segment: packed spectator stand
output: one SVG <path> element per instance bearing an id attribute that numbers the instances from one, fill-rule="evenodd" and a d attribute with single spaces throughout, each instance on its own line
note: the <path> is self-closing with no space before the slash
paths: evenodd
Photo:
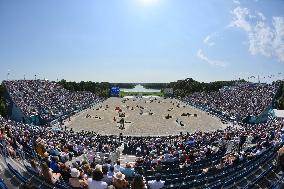
<path id="1" fill-rule="evenodd" d="M 45 122 L 49 122 L 53 120 L 62 116 L 67 115 L 73 112 L 87 107 L 96 102 L 98 98 L 95 94 L 86 91 L 82 92 L 72 92 L 65 89 L 60 85 L 55 82 L 51 82 L 46 80 L 16 80 L 14 81 L 4 81 L 3 83 L 5 86 L 12 99 L 22 111 L 25 116 L 30 117 L 35 115 L 39 115 L 41 119 Z"/>
<path id="2" fill-rule="evenodd" d="M 182 100 L 189 102 L 191 105 L 199 107 L 206 110 L 211 110 L 220 114 L 230 119 L 234 119 L 240 121 L 249 116 L 258 116 L 271 104 L 279 86 L 278 83 L 268 84 L 255 84 L 247 83 L 227 88 L 228 89 L 222 89 L 216 92 L 196 92 Z"/>
<path id="3" fill-rule="evenodd" d="M 1 154 L 0 165 L 1 173 L 0 188 L 104 188 L 132 188 L 136 189 L 151 188 L 206 188 L 210 189 L 227 188 L 278 188 L 283 181 L 276 170 L 279 166 L 284 171 L 281 161 L 284 138 L 284 124 L 283 120 L 270 117 L 267 122 L 253 125 L 241 123 L 237 126 L 229 126 L 225 129 L 212 132 L 205 132 L 185 133 L 177 136 L 145 137 L 121 136 L 104 136 L 88 131 L 75 132 L 70 129 L 54 130 L 44 126 L 34 126 L 5 119 L 0 116 L 0 144 Z M 28 116 L 36 112 L 46 120 L 51 120 L 53 115 L 59 115 L 64 112 L 72 111 L 74 106 L 82 102 L 87 105 L 95 100 L 96 96 L 89 93 L 79 94 L 73 94 L 53 82 L 41 81 L 6 81 L 5 84 L 12 98 Z M 203 93 L 190 95 L 186 100 L 199 105 L 205 105 L 223 112 L 229 116 L 244 117 L 251 114 L 258 116 L 271 103 L 277 89 L 277 85 L 262 85 L 253 87 L 239 86 L 232 90 L 208 94 Z M 120 154 L 136 155 L 137 158 L 135 164 L 127 163 L 121 166 L 119 159 Z M 47 98 L 55 96 L 51 102 Z M 62 95 L 66 100 L 61 103 Z M 82 95 L 86 95 L 88 100 L 84 99 Z M 18 182 L 11 182 L 13 178 Z M 25 86 L 25 91 L 20 87 Z M 68 104 L 69 99 L 73 104 Z M 47 86 L 52 87 L 51 91 Z M 10 183 L 19 183 L 14 185 Z"/>

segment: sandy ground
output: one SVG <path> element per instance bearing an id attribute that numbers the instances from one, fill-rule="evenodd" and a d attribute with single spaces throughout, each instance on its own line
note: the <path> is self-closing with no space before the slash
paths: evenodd
<path id="1" fill-rule="evenodd" d="M 72 128 L 76 131 L 85 130 L 90 130 L 105 135 L 124 133 L 124 135 L 146 136 L 173 135 L 178 134 L 181 132 L 185 133 L 187 132 L 191 133 L 198 130 L 205 131 L 210 131 L 220 129 L 224 129 L 226 126 L 217 118 L 211 116 L 204 112 L 190 106 L 186 106 L 175 99 L 169 99 L 157 98 L 157 100 L 153 99 L 129 99 L 124 103 L 122 98 L 110 98 L 93 108 L 85 110 L 71 117 L 71 121 L 66 120 L 64 123 L 68 128 Z M 119 129 L 119 124 L 113 120 L 114 116 L 118 122 L 121 118 L 118 117 L 118 112 L 114 109 L 119 106 L 125 114 L 125 121 L 131 123 L 126 123 L 124 130 Z M 182 126 L 175 121 L 178 120 L 183 122 L 185 126 Z M 187 113 L 192 114 L 189 116 L 181 116 L 182 113 Z M 173 117 L 170 120 L 165 118 L 168 114 Z M 85 118 L 88 113 L 92 117 Z M 153 115 L 149 115 L 149 111 L 153 113 Z M 180 107 L 176 106 L 180 103 Z M 193 116 L 197 113 L 197 117 Z M 144 108 L 142 111 L 140 107 Z M 106 108 L 107 104 L 109 108 Z M 129 109 L 126 107 L 129 106 Z M 133 110 L 131 110 L 133 106 Z"/>

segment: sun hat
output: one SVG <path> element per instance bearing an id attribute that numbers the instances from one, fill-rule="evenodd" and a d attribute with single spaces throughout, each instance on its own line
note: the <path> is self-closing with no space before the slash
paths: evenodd
<path id="1" fill-rule="evenodd" d="M 114 179 L 115 178 L 119 180 L 123 180 L 125 177 L 125 175 L 120 172 L 118 172 L 114 175 Z"/>
<path id="2" fill-rule="evenodd" d="M 95 170 L 98 170 L 102 172 L 102 165 L 98 164 L 95 166 Z"/>
<path id="3" fill-rule="evenodd" d="M 77 178 L 80 176 L 80 171 L 78 169 L 74 168 L 72 168 L 71 171 L 70 175 L 72 176 L 70 177 Z"/>

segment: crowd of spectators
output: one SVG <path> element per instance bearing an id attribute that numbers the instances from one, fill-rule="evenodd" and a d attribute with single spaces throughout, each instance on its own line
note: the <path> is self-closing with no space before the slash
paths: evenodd
<path id="1" fill-rule="evenodd" d="M 193 105 L 208 109 L 213 110 L 227 116 L 241 120 L 248 116 L 258 116 L 264 111 L 267 106 L 271 104 L 274 97 L 279 87 L 277 83 L 272 84 L 243 84 L 235 86 L 222 89 L 216 92 L 197 92 L 183 99 Z"/>
<path id="2" fill-rule="evenodd" d="M 87 186 L 90 188 L 138 188 L 160 188 L 165 184 L 161 179 L 161 174 L 166 174 L 162 171 L 164 163 L 171 163 L 179 169 L 186 168 L 196 163 L 210 158 L 217 154 L 221 154 L 218 164 L 202 168 L 201 172 L 208 172 L 217 169 L 221 169 L 226 166 L 233 165 L 241 161 L 249 160 L 264 153 L 266 149 L 284 140 L 284 123 L 275 119 L 263 124 L 251 125 L 244 124 L 240 127 L 229 127 L 224 130 L 220 130 L 213 132 L 202 132 L 188 133 L 176 136 L 150 137 L 112 136 L 102 136 L 93 132 L 83 131 L 76 133 L 69 129 L 60 131 L 50 129 L 47 127 L 32 126 L 8 120 L 0 117 L 0 143 L 5 144 L 8 154 L 13 158 L 19 158 L 20 152 L 26 149 L 33 148 L 36 153 L 38 158 L 31 160 L 30 165 L 35 174 L 41 176 L 52 183 L 61 182 L 67 183 L 76 188 L 83 188 Z M 119 148 L 123 146 L 122 154 L 135 154 L 137 157 L 135 164 L 128 163 L 121 165 L 118 159 L 120 155 Z M 142 176 L 149 170 L 156 174 L 156 179 L 146 182 Z"/>
<path id="3" fill-rule="evenodd" d="M 25 116 L 29 117 L 34 115 L 38 115 L 45 121 L 50 121 L 64 115 L 69 114 L 75 111 L 88 106 L 92 104 L 98 100 L 98 97 L 94 94 L 90 92 L 85 91 L 81 92 L 72 92 L 65 89 L 57 83 L 46 80 L 11 80 L 3 82 L 13 100 L 22 111 Z"/>
<path id="4" fill-rule="evenodd" d="M 163 174 L 170 174 L 164 168 L 169 162 L 173 169 L 182 170 L 215 157 L 219 157 L 216 164 L 211 164 L 204 167 L 198 167 L 203 174 L 216 170 L 220 170 L 227 166 L 233 166 L 240 162 L 252 159 L 263 154 L 270 147 L 284 141 L 284 122 L 274 118 L 265 123 L 251 125 L 247 124 L 229 126 L 225 129 L 211 132 L 204 132 L 200 131 L 172 136 L 148 137 L 138 137 L 118 135 L 103 136 L 90 131 L 75 132 L 71 129 L 53 130 L 49 127 L 35 126 L 4 119 L 0 116 L 0 142 L 5 147 L 7 154 L 13 158 L 19 158 L 23 151 L 34 150 L 36 155 L 31 157 L 30 165 L 33 172 L 52 183 L 67 183 L 74 188 L 104 189 L 109 188 L 123 189 L 128 188 L 143 189 L 147 188 L 158 189 L 164 186 Z M 248 113 L 254 115 L 260 114 L 266 106 L 270 103 L 277 88 L 275 85 L 260 85 L 254 86 L 242 85 L 234 89 L 198 95 L 194 94 L 186 99 L 198 104 L 213 107 L 230 115 L 243 117 Z M 39 101 L 37 96 L 33 96 L 34 91 L 41 91 L 43 98 L 49 98 L 49 92 L 44 92 L 35 87 L 23 87 L 31 90 L 22 90 L 21 84 L 30 81 L 5 82 L 18 105 L 25 102 L 29 104 Z M 55 100 L 70 93 L 54 83 L 42 81 L 31 81 L 32 86 L 36 83 L 42 85 L 40 89 L 47 85 L 57 89 L 49 89 L 59 98 L 52 98 Z M 128 163 L 121 165 L 119 159 L 120 153 L 137 156 L 135 163 Z M 145 175 L 150 171 L 156 176 L 153 180 L 145 180 Z M 63 111 L 65 105 L 54 103 L 55 110 Z M 46 104 L 31 110 L 40 112 L 42 107 L 47 107 L 49 103 L 48 99 Z M 58 88 L 63 94 L 56 94 Z M 21 101 L 15 99 L 20 97 L 25 99 Z M 96 97 L 89 96 L 93 101 Z M 79 102 L 80 96 L 74 102 Z M 24 104 L 19 107 L 26 107 Z M 27 108 L 25 112 L 31 109 Z M 16 93 L 13 86 L 16 88 Z"/>

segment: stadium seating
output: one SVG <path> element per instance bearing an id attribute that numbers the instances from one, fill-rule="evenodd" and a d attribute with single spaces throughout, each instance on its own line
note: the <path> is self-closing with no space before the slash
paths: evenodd
<path id="1" fill-rule="evenodd" d="M 50 162 L 49 157 L 58 156 L 60 164 L 70 163 L 70 167 L 75 167 L 81 170 L 85 169 L 85 163 L 89 166 L 90 170 L 94 170 L 94 164 L 108 165 L 116 162 L 107 162 L 113 154 L 117 154 L 119 146 L 124 146 L 123 154 L 132 155 L 140 148 L 140 156 L 134 164 L 135 172 L 142 174 L 146 182 L 155 180 L 155 174 L 160 173 L 163 181 L 165 181 L 164 189 L 177 189 L 198 188 L 215 189 L 236 187 L 246 189 L 252 188 L 274 171 L 276 166 L 275 160 L 277 151 L 283 144 L 281 132 L 284 126 L 279 120 L 273 118 L 264 123 L 252 125 L 248 124 L 240 124 L 240 128 L 229 127 L 223 130 L 211 132 L 198 132 L 176 136 L 152 137 L 137 137 L 125 136 L 122 141 L 118 136 L 104 136 L 86 131 L 76 133 L 70 130 L 62 131 L 56 131 L 48 130 L 44 127 L 37 127 L 5 119 L 0 116 L 0 128 L 6 138 L 0 138 L 0 145 L 1 157 L 8 161 L 3 162 L 7 171 L 23 185 L 30 183 L 39 183 L 38 188 L 50 188 L 69 189 L 73 188 L 65 181 L 59 179 L 55 184 L 51 184 L 50 180 L 43 178 L 30 163 L 32 159 L 39 164 L 43 162 Z M 97 100 L 96 96 L 87 92 L 82 94 L 71 93 L 55 83 L 51 83 L 44 81 L 10 81 L 5 83 L 11 97 L 27 116 L 32 116 L 36 111 L 45 121 L 49 121 L 83 107 L 76 106 L 81 103 L 86 107 Z M 222 119 L 230 120 L 234 116 L 242 119 L 247 115 L 251 113 L 257 116 L 270 104 L 277 89 L 277 85 L 265 85 L 249 86 L 237 86 L 232 91 L 221 91 L 217 93 L 195 93 L 184 100 L 215 115 L 221 115 Z M 270 188 L 275 189 L 283 184 L 283 177 L 275 183 L 270 183 Z M 72 105 L 68 105 L 66 110 L 62 111 L 65 104 L 60 103 L 64 96 L 65 101 L 73 101 Z M 4 183 L 10 179 L 0 180 L 0 188 L 8 188 Z M 227 101 L 229 97 L 241 103 L 238 107 L 232 101 Z M 50 115 L 49 106 L 54 105 L 54 115 Z M 245 145 L 240 142 L 243 135 L 246 135 Z M 42 99 L 45 103 L 39 105 L 36 98 Z M 16 158 L 22 158 L 21 162 L 13 163 Z M 56 95 L 52 102 L 48 99 L 51 95 Z M 130 183 L 134 177 L 128 176 Z M 265 103 L 256 104 L 263 99 Z M 253 102 L 245 104 L 253 98 Z M 51 93 L 46 90 L 52 88 Z M 223 100 L 217 96 L 224 96 Z M 231 107 L 236 109 L 230 112 Z M 247 108 L 246 113 L 242 110 Z M 264 95 L 259 95 L 260 91 Z M 245 97 L 249 99 L 239 99 Z"/>
<path id="2" fill-rule="evenodd" d="M 8 189 L 8 188 L 3 179 L 0 178 L 0 189 Z"/>

